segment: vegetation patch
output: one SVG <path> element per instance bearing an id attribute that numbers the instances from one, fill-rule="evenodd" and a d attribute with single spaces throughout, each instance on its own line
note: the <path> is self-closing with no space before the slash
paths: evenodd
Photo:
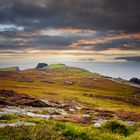
<path id="1" fill-rule="evenodd" d="M 91 126 L 84 125 L 80 125 L 72 123 L 60 122 L 48 120 L 38 120 L 26 119 L 27 122 L 27 120 L 30 122 L 34 122 L 37 124 L 33 126 L 25 126 L 9 127 L 9 126 L 2 128 L 0 128 L 0 135 L 1 140 L 46 140 L 46 139 L 51 140 L 97 140 L 135 140 L 139 138 L 138 131 L 127 130 L 129 129 L 123 126 L 125 125 L 120 124 L 120 122 L 118 123 L 109 123 L 100 129 L 96 128 L 94 128 Z"/>
<path id="2" fill-rule="evenodd" d="M 102 129 L 105 129 L 111 131 L 113 133 L 117 133 L 122 135 L 127 136 L 133 133 L 134 132 L 134 128 L 130 127 L 126 125 L 122 122 L 119 120 L 113 120 L 115 119 L 111 120 L 106 123 L 102 126 Z"/>
<path id="3" fill-rule="evenodd" d="M 0 120 L 13 120 L 18 118 L 18 116 L 17 115 L 9 114 L 5 114 L 1 116 L 0 115 Z"/>
<path id="4" fill-rule="evenodd" d="M 19 71 L 19 67 L 8 67 L 6 68 L 0 68 L 0 72 L 1 72 L 8 71 L 6 72 L 11 71 Z"/>
<path id="5" fill-rule="evenodd" d="M 47 104 L 38 99 L 25 94 L 18 94 L 12 90 L 0 90 L 0 105 L 15 105 L 13 106 L 20 105 L 25 106 L 40 107 L 46 107 L 51 106 Z"/>
<path id="6" fill-rule="evenodd" d="M 55 68 L 62 68 L 67 66 L 64 64 L 51 64 L 47 67 L 52 69 Z"/>
<path id="7" fill-rule="evenodd" d="M 113 100 L 120 101 L 128 103 L 135 105 L 140 106 L 140 102 L 135 99 L 132 98 L 130 99 L 120 97 L 110 96 L 101 95 L 91 94 L 83 94 L 86 96 L 94 98 L 108 99 Z"/>

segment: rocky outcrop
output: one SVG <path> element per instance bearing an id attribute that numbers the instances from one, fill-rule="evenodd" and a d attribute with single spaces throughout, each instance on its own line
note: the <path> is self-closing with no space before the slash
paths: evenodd
<path id="1" fill-rule="evenodd" d="M 136 78 L 133 78 L 129 80 L 131 82 L 136 84 L 140 84 L 140 79 Z"/>
<path id="2" fill-rule="evenodd" d="M 18 94 L 12 90 L 0 90 L 0 105 L 4 105 L 17 106 L 19 105 L 24 106 L 40 107 L 50 107 L 50 104 L 48 104 L 44 102 L 43 102 L 39 99 L 29 96 L 25 94 Z"/>
<path id="3" fill-rule="evenodd" d="M 48 66 L 48 64 L 44 63 L 39 63 L 36 67 L 36 69 L 40 69 L 44 68 Z"/>
<path id="4" fill-rule="evenodd" d="M 20 71 L 20 68 L 19 67 L 15 67 L 16 71 Z"/>

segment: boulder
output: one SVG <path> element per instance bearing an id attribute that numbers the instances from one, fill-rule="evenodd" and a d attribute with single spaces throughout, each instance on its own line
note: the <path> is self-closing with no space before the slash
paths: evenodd
<path id="1" fill-rule="evenodd" d="M 140 79 L 133 77 L 135 78 L 130 79 L 129 81 L 136 84 L 140 84 Z"/>
<path id="2" fill-rule="evenodd" d="M 44 63 L 39 63 L 36 67 L 36 69 L 40 69 L 48 66 L 48 64 Z"/>
<path id="3" fill-rule="evenodd" d="M 46 102 L 44 102 L 37 98 L 35 98 L 25 94 L 19 94 L 14 91 L 10 90 L 8 90 L 0 89 L 0 105 L 4 105 L 15 106 L 21 105 L 19 106 L 25 106 L 40 107 L 51 107 L 51 105 Z"/>
<path id="4" fill-rule="evenodd" d="M 73 81 L 65 81 L 64 84 L 67 85 L 73 85 L 74 84 Z"/>

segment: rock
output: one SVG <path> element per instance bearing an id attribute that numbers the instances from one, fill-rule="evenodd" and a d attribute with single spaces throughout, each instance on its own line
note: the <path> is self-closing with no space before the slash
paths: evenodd
<path id="1" fill-rule="evenodd" d="M 0 115 L 11 114 L 20 114 L 24 111 L 22 109 L 22 111 L 17 109 L 11 108 L 13 107 L 10 107 L 6 108 L 2 108 L 0 114 Z"/>
<path id="2" fill-rule="evenodd" d="M 76 111 L 77 110 L 81 110 L 82 108 L 78 106 L 75 106 Z"/>
<path id="3" fill-rule="evenodd" d="M 69 109 L 70 112 L 74 112 L 75 110 L 72 108 Z"/>
<path id="4" fill-rule="evenodd" d="M 107 122 L 107 120 L 99 119 L 100 120 L 95 120 L 93 121 L 94 125 L 94 127 L 98 128 L 102 126 L 103 124 Z"/>
<path id="5" fill-rule="evenodd" d="M 20 71 L 20 68 L 19 67 L 15 67 L 16 71 Z"/>
<path id="6" fill-rule="evenodd" d="M 128 81 L 136 84 L 140 84 L 140 79 L 137 78 L 133 78 Z"/>
<path id="7" fill-rule="evenodd" d="M 15 106 L 19 105 L 24 106 L 41 107 L 50 107 L 51 105 L 44 102 L 39 99 L 35 98 L 25 94 L 19 94 L 11 90 L 6 90 L 0 89 L 0 105 L 6 105 Z"/>
<path id="8" fill-rule="evenodd" d="M 67 85 L 71 85 L 75 84 L 71 81 L 65 81 L 65 83 L 63 84 Z"/>
<path id="9" fill-rule="evenodd" d="M 97 81 L 98 79 L 97 78 L 93 78 L 93 81 Z"/>
<path id="10" fill-rule="evenodd" d="M 48 105 L 48 107 L 54 106 L 52 107 L 57 106 L 55 103 L 48 101 L 50 100 L 44 99 L 40 99 L 40 101 L 41 101 L 47 105 Z"/>
<path id="11" fill-rule="evenodd" d="M 9 126 L 10 127 L 23 126 L 23 125 L 26 126 L 32 126 L 37 125 L 35 123 L 23 122 L 17 122 L 13 123 L 6 123 L 6 124 L 4 123 L 0 123 L 0 127 L 4 127 Z"/>
<path id="12" fill-rule="evenodd" d="M 36 67 L 36 69 L 40 69 L 44 68 L 48 66 L 48 64 L 44 63 L 39 63 Z"/>
<path id="13" fill-rule="evenodd" d="M 32 117 L 37 117 L 42 118 L 51 119 L 56 117 L 56 115 L 49 115 L 37 114 L 31 112 L 27 112 L 26 115 Z"/>
<path id="14" fill-rule="evenodd" d="M 52 115 L 67 115 L 68 114 L 64 109 L 54 108 L 48 108 L 47 111 Z"/>
<path id="15" fill-rule="evenodd" d="M 126 125 L 131 126 L 135 125 L 137 123 L 133 121 L 124 121 L 123 123 Z"/>
<path id="16" fill-rule="evenodd" d="M 23 105 L 27 106 L 38 107 L 49 107 L 51 106 L 47 104 L 41 101 L 41 100 L 36 99 L 34 100 L 28 101 L 23 104 Z"/>

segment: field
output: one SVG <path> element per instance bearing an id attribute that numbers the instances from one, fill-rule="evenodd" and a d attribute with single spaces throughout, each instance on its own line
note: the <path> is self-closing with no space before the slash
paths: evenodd
<path id="1" fill-rule="evenodd" d="M 31 122 L 35 121 L 37 125 L 28 127 L 29 131 L 25 133 L 32 132 L 29 134 L 29 139 L 35 139 L 36 135 L 42 130 L 42 135 L 40 134 L 37 139 L 45 139 L 45 135 L 49 135 L 47 139 L 94 139 L 108 140 L 113 139 L 129 139 L 139 139 L 139 135 L 140 109 L 140 88 L 133 87 L 122 83 L 118 83 L 108 79 L 108 78 L 99 74 L 90 72 L 79 68 L 71 67 L 66 66 L 62 64 L 54 64 L 42 69 L 31 69 L 19 71 L 8 68 L 8 70 L 0 70 L 0 89 L 9 90 L 13 91 L 17 94 L 24 94 L 36 99 L 49 101 L 50 103 L 54 103 L 56 108 L 61 108 L 68 112 L 66 115 L 62 114 L 54 119 L 48 120 L 42 118 L 42 117 L 33 119 L 28 116 L 22 114 L 16 119 L 11 119 L 10 122 L 17 121 L 22 121 Z M 115 118 L 117 118 L 116 123 L 121 124 L 118 120 L 127 121 L 131 121 L 135 122 L 135 126 L 134 126 L 129 129 L 135 130 L 127 136 L 119 133 L 116 134 L 112 131 L 103 126 L 100 128 L 93 128 L 93 120 L 98 120 L 100 119 L 111 120 Z M 25 137 L 21 133 L 25 130 L 27 126 L 17 126 L 14 130 L 8 127 L 1 128 L 0 134 L 3 139 L 6 139 L 5 135 L 9 134 L 11 136 L 15 135 L 15 139 L 19 139 L 19 137 Z M 42 112 L 48 113 L 43 107 L 34 111 L 37 113 L 45 114 Z M 16 133 L 16 129 L 20 131 L 19 136 Z M 0 100 L 5 99 L 1 95 Z M 83 118 L 85 114 L 88 116 Z M 88 133 L 85 132 L 89 129 Z M 65 105 L 62 107 L 61 105 Z M 56 135 L 52 134 L 55 133 Z"/>

